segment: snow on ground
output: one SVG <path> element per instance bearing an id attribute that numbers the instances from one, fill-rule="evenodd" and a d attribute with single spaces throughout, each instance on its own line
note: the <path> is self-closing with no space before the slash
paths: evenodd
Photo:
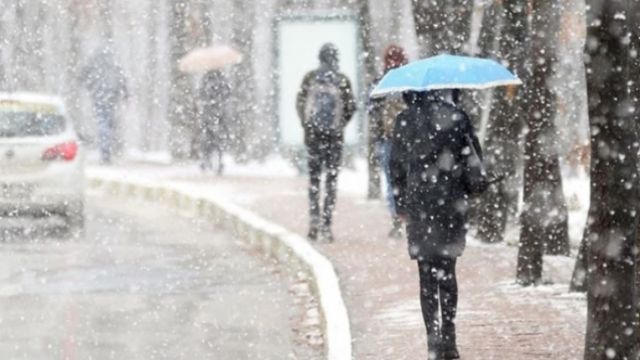
<path id="1" fill-rule="evenodd" d="M 544 275 L 545 284 L 535 287 L 523 288 L 516 285 L 514 280 L 517 248 L 511 245 L 516 244 L 519 235 L 514 227 L 508 234 L 508 243 L 487 245 L 469 238 L 469 255 L 461 261 L 478 261 L 482 264 L 492 263 L 486 269 L 499 273 L 496 283 L 482 284 L 481 289 L 471 290 L 479 284 L 462 276 L 463 290 L 480 292 L 481 296 L 463 297 L 461 301 L 461 319 L 465 319 L 467 334 L 472 334 L 475 327 L 486 322 L 486 318 L 495 304 L 503 304 L 505 299 L 518 309 L 549 309 L 561 317 L 554 322 L 555 328 L 566 327 L 563 334 L 570 333 L 572 338 L 582 338 L 584 328 L 582 320 L 586 315 L 586 303 L 583 295 L 567 294 L 568 287 L 575 259 L 569 257 L 555 256 L 545 256 Z M 202 173 L 197 164 L 169 165 L 157 161 L 162 156 L 155 156 L 156 162 L 149 158 L 131 159 L 113 167 L 91 166 L 87 171 L 91 175 L 157 185 L 165 184 L 178 185 L 182 188 L 250 208 L 261 200 L 255 188 L 247 190 L 244 185 L 280 179 L 301 177 L 295 167 L 282 158 L 271 157 L 262 162 L 236 163 L 228 158 L 224 178 L 230 180 L 214 182 L 216 175 L 212 173 Z M 383 323 L 387 332 L 403 334 L 407 327 L 419 328 L 421 324 L 419 300 L 413 296 L 381 304 L 382 310 L 374 315 L 376 323 Z M 565 193 L 569 202 L 571 235 L 574 246 L 580 241 L 588 207 L 588 177 L 584 174 L 576 173 L 564 179 Z M 365 202 L 367 179 L 366 159 L 356 159 L 351 169 L 345 169 L 341 172 L 339 186 L 341 194 L 356 202 Z M 529 326 L 535 327 L 540 325 L 537 318 L 531 318 L 524 322 L 516 322 L 507 317 L 499 319 L 499 325 L 508 327 L 512 333 L 532 333 L 530 341 L 544 343 L 547 339 L 536 339 L 544 334 L 530 331 Z M 397 292 L 397 286 L 377 289 L 375 296 L 382 296 L 384 291 Z M 301 187 L 293 189 L 279 189 L 280 195 L 290 191 L 300 195 Z M 370 205 L 384 207 L 381 201 Z M 471 336 L 466 342 L 476 341 Z M 247 177 L 251 180 L 243 184 Z M 304 183 L 299 181 L 285 183 Z M 476 265 L 469 263 L 467 267 Z"/>

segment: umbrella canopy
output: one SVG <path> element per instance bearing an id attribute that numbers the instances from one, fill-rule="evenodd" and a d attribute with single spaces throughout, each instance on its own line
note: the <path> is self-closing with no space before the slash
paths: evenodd
<path id="1" fill-rule="evenodd" d="M 409 64 L 391 71 L 384 77 L 372 92 L 371 97 L 381 97 L 389 94 L 410 91 L 424 91 L 446 89 L 485 89 L 500 86 L 519 85 L 523 83 L 505 67 L 493 60 L 470 57 L 449 55 L 440 55 Z"/>
<path id="2" fill-rule="evenodd" d="M 194 49 L 181 58 L 178 63 L 179 70 L 186 73 L 200 73 L 220 69 L 226 66 L 236 64 L 242 61 L 243 56 L 240 52 L 229 46 L 224 45 Z"/>

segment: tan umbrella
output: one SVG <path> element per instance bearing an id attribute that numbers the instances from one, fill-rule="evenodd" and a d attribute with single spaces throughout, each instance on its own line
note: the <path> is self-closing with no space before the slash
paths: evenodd
<path id="1" fill-rule="evenodd" d="M 229 46 L 224 45 L 194 49 L 181 58 L 178 63 L 179 70 L 186 73 L 200 73 L 223 68 L 223 67 L 236 64 L 242 61 L 243 56 L 240 52 Z"/>

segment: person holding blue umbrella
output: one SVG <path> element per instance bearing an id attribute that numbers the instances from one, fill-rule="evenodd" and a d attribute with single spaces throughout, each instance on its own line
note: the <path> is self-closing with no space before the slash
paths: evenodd
<path id="1" fill-rule="evenodd" d="M 469 117 L 455 102 L 459 89 L 481 89 L 495 86 L 520 84 L 519 80 L 498 63 L 488 60 L 446 55 L 441 55 L 401 67 L 388 73 L 374 90 L 372 96 L 377 97 L 400 92 L 408 107 L 396 118 L 391 147 L 390 170 L 397 212 L 406 222 L 410 257 L 418 263 L 420 282 L 420 296 L 422 312 L 427 332 L 429 360 L 458 359 L 455 324 L 458 296 L 456 273 L 457 258 L 461 256 L 466 244 L 467 215 L 471 197 L 484 191 L 490 184 L 482 165 L 482 151 Z"/>

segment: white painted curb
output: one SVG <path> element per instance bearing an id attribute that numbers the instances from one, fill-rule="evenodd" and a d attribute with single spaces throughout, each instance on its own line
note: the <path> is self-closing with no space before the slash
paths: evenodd
<path id="1" fill-rule="evenodd" d="M 128 179 L 118 179 L 91 174 L 88 178 L 89 186 L 93 189 L 103 189 L 110 195 L 132 197 L 136 197 L 146 201 L 160 202 L 178 210 L 191 210 L 198 216 L 206 218 L 228 231 L 232 231 L 242 240 L 259 249 L 266 254 L 287 265 L 290 271 L 295 274 L 301 272 L 305 273 L 311 280 L 311 288 L 319 302 L 328 360 L 352 360 L 352 341 L 348 314 L 342 296 L 338 277 L 330 261 L 313 248 L 304 238 L 268 221 L 253 213 L 234 204 L 217 199 L 212 196 L 203 196 L 194 189 L 171 183 L 156 184 Z"/>

